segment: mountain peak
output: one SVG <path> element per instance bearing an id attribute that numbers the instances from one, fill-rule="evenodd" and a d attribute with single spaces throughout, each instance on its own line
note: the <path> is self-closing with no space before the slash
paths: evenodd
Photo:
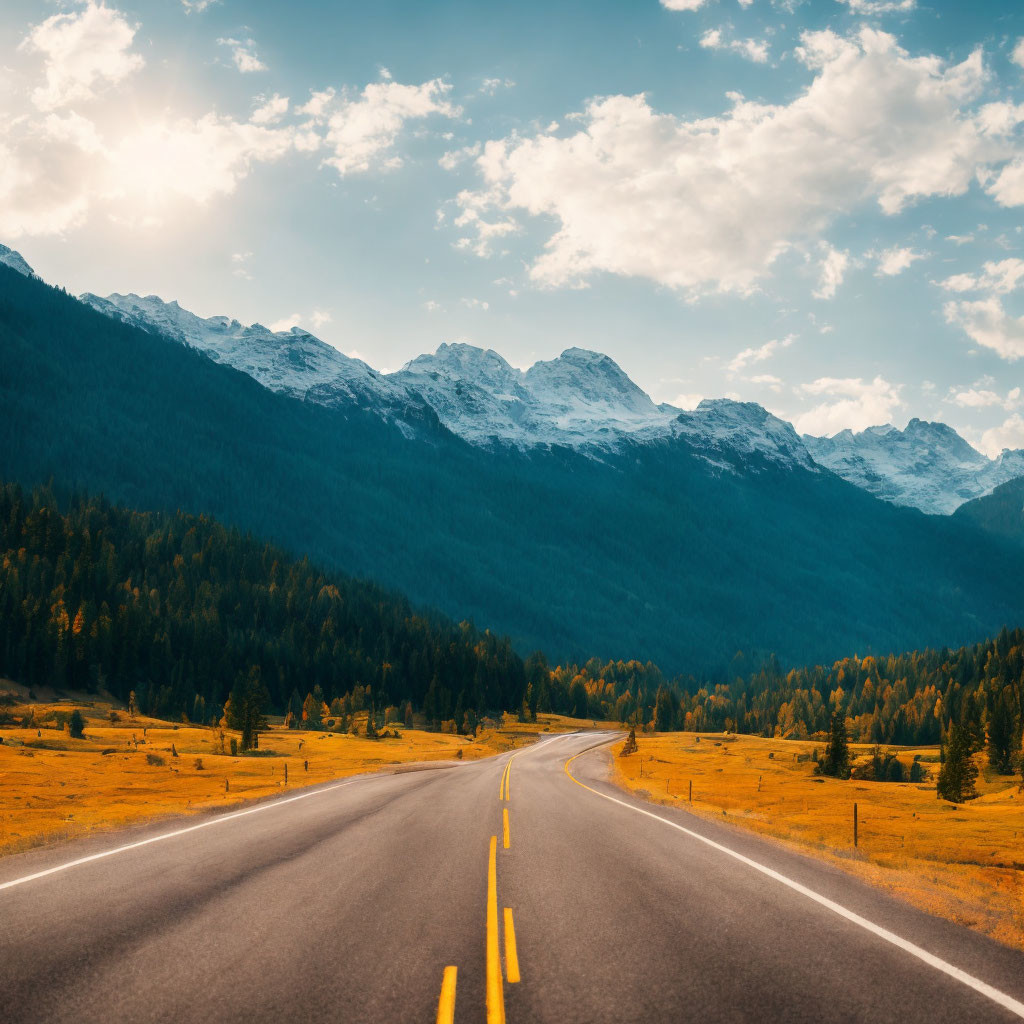
<path id="1" fill-rule="evenodd" d="M 1007 457 L 992 461 L 974 448 L 949 425 L 914 417 L 902 431 L 894 426 L 871 427 L 859 432 L 845 430 L 827 438 L 804 437 L 805 442 L 815 460 L 849 481 L 894 504 L 913 506 L 931 514 L 950 514 L 964 502 L 988 493 L 1001 482 L 1019 474 L 1024 456 L 1018 458 L 1011 452 Z"/>
<path id="2" fill-rule="evenodd" d="M 34 271 L 20 253 L 4 245 L 0 244 L 0 263 L 27 277 L 36 277 Z"/>

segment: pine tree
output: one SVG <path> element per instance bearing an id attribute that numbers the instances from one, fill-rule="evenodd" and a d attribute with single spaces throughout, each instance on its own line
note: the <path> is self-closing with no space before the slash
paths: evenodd
<path id="1" fill-rule="evenodd" d="M 997 691 L 992 697 L 988 718 L 987 743 L 990 764 L 998 773 L 1006 775 L 1013 774 L 1013 738 L 1014 728 L 1013 715 L 1003 691 Z"/>
<path id="2" fill-rule="evenodd" d="M 258 732 L 267 725 L 263 712 L 269 700 L 269 695 L 263 683 L 260 667 L 253 665 L 236 685 L 225 707 L 225 714 L 228 726 L 237 729 L 242 733 L 240 747 L 243 752 L 255 748 L 258 743 Z"/>
<path id="3" fill-rule="evenodd" d="M 944 759 L 937 780 L 937 797 L 957 803 L 976 798 L 978 794 L 975 787 L 978 770 L 972 759 L 971 743 L 971 731 L 963 726 L 952 724 L 949 730 L 944 751 Z"/>
<path id="4" fill-rule="evenodd" d="M 845 714 L 840 706 L 833 712 L 831 720 L 830 734 L 821 768 L 821 774 L 843 779 L 849 778 L 850 772 L 850 759 Z"/>

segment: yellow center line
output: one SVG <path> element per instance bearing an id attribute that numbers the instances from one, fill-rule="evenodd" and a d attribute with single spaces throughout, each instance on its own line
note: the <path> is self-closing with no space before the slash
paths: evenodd
<path id="1" fill-rule="evenodd" d="M 499 788 L 499 800 L 504 800 L 506 791 L 507 779 L 511 765 L 511 757 L 508 762 L 507 761 L 503 771 Z"/>
<path id="2" fill-rule="evenodd" d="M 497 837 L 493 835 L 490 840 L 486 929 L 486 998 L 487 1024 L 504 1024 L 505 1019 L 502 978 L 499 947 L 496 887 L 496 859 Z"/>
<path id="3" fill-rule="evenodd" d="M 504 907 L 504 924 L 506 967 L 506 975 L 509 983 L 518 983 L 520 979 L 520 974 L 512 910 Z"/>
<path id="4" fill-rule="evenodd" d="M 457 966 L 447 966 L 444 970 L 436 1020 L 437 1024 L 454 1024 L 455 1003 L 456 999 Z"/>
<path id="5" fill-rule="evenodd" d="M 510 845 L 510 833 L 508 807 L 503 808 L 503 845 L 504 849 L 509 849 Z"/>

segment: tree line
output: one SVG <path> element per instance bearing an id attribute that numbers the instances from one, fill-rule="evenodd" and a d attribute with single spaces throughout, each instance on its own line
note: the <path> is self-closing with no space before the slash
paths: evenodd
<path id="1" fill-rule="evenodd" d="M 98 498 L 72 497 L 63 509 L 49 487 L 27 493 L 15 484 L 0 485 L 0 674 L 25 684 L 96 692 L 103 689 L 125 704 L 133 692 L 140 713 L 204 724 L 220 720 L 230 692 L 263 688 L 265 711 L 286 714 L 296 693 L 318 692 L 324 702 L 341 701 L 360 709 L 381 709 L 409 702 L 435 723 L 522 707 L 526 682 L 523 662 L 505 638 L 413 608 L 407 600 L 376 585 L 328 571 L 206 517 L 130 511 Z"/>

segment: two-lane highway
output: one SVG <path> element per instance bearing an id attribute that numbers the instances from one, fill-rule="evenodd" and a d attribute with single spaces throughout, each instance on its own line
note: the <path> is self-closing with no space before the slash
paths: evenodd
<path id="1" fill-rule="evenodd" d="M 605 780 L 607 752 L 602 736 L 576 734 L 547 739 L 509 755 L 443 769 L 347 779 L 239 812 L 98 838 L 0 860 L 0 1019 L 11 1022 L 90 1021 L 488 1021 L 897 1021 L 1010 1021 L 1024 1019 L 1024 955 L 902 905 L 840 872 L 747 834 L 625 795 Z"/>

